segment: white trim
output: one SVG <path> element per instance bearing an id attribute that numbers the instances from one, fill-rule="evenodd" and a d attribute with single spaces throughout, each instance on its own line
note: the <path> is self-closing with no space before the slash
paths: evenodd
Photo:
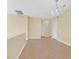
<path id="1" fill-rule="evenodd" d="M 58 41 L 68 46 L 71 46 L 71 44 L 58 39 L 55 39 Z"/>
<path id="2" fill-rule="evenodd" d="M 24 48 L 27 43 L 27 41 L 26 41 L 23 46 L 19 53 L 18 52 L 18 57 L 17 55 L 16 59 L 20 59 L 19 58 Z"/>
<path id="3" fill-rule="evenodd" d="M 7 40 L 9 40 L 13 38 L 18 37 L 22 35 L 22 36 L 27 34 L 23 33 L 21 33 L 21 34 L 14 36 L 10 38 L 7 38 Z"/>
<path id="4" fill-rule="evenodd" d="M 41 35 L 40 37 L 30 37 L 27 39 L 41 39 Z"/>

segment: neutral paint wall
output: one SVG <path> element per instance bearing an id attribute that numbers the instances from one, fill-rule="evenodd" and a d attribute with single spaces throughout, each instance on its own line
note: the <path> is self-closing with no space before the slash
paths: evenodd
<path id="1" fill-rule="evenodd" d="M 71 12 L 72 11 L 68 10 L 66 12 L 58 17 L 57 17 L 56 21 L 57 19 L 57 28 L 58 36 L 58 40 L 65 43 L 66 44 L 70 45 L 71 43 Z"/>
<path id="2" fill-rule="evenodd" d="M 39 18 L 31 18 L 33 17 L 29 18 L 29 24 L 28 31 L 29 33 L 28 32 L 29 39 L 40 39 L 41 37 L 41 19 Z"/>
<path id="3" fill-rule="evenodd" d="M 24 16 L 24 15 L 12 15 L 12 14 L 9 14 L 7 15 L 7 27 L 8 29 L 7 29 L 8 31 L 7 32 L 8 35 L 7 35 L 8 39 L 12 38 L 13 37 L 23 34 L 23 33 L 26 33 L 26 37 L 29 35 L 27 34 L 29 32 L 27 31 L 27 27 L 28 26 L 27 23 L 28 23 L 28 19 L 27 19 L 27 16 Z M 26 39 L 27 39 L 27 38 Z"/>
<path id="4" fill-rule="evenodd" d="M 18 59 L 19 55 L 20 55 L 21 51 L 26 43 L 27 43 L 25 39 L 25 34 L 23 34 L 12 38 L 8 40 L 7 41 L 7 59 Z"/>

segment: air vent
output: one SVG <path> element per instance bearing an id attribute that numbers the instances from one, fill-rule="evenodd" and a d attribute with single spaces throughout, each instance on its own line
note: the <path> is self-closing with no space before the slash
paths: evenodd
<path id="1" fill-rule="evenodd" d="M 59 0 L 56 0 L 57 3 Z"/>
<path id="2" fill-rule="evenodd" d="M 15 10 L 17 14 L 22 15 L 23 15 L 23 12 L 19 10 Z"/>
<path id="3" fill-rule="evenodd" d="M 66 7 L 65 3 L 63 6 L 64 7 Z"/>

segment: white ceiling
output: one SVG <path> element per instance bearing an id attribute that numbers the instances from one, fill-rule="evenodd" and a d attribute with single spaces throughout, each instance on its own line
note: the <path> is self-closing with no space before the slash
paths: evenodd
<path id="1" fill-rule="evenodd" d="M 62 13 L 62 12 L 64 12 L 64 10 L 65 10 L 67 9 L 70 8 L 70 0 L 59 0 L 56 5 L 56 0 L 8 0 L 8 14 L 18 14 L 15 12 L 15 10 L 19 10 L 22 11 L 24 13 L 24 15 L 32 16 L 32 17 L 53 17 L 53 16 L 56 16 Z M 64 9 L 63 6 L 65 4 L 66 6 Z M 58 11 L 56 12 L 56 10 Z M 57 7 L 58 7 L 58 8 Z M 57 8 L 57 9 L 56 9 Z"/>

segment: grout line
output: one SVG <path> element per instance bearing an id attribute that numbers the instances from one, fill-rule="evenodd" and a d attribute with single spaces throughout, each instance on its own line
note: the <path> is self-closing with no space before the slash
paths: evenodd
<path id="1" fill-rule="evenodd" d="M 19 59 L 20 56 L 26 44 L 27 44 L 27 39 L 25 43 L 24 43 L 22 48 L 18 54 L 19 55 L 15 58 L 18 59 Z"/>

